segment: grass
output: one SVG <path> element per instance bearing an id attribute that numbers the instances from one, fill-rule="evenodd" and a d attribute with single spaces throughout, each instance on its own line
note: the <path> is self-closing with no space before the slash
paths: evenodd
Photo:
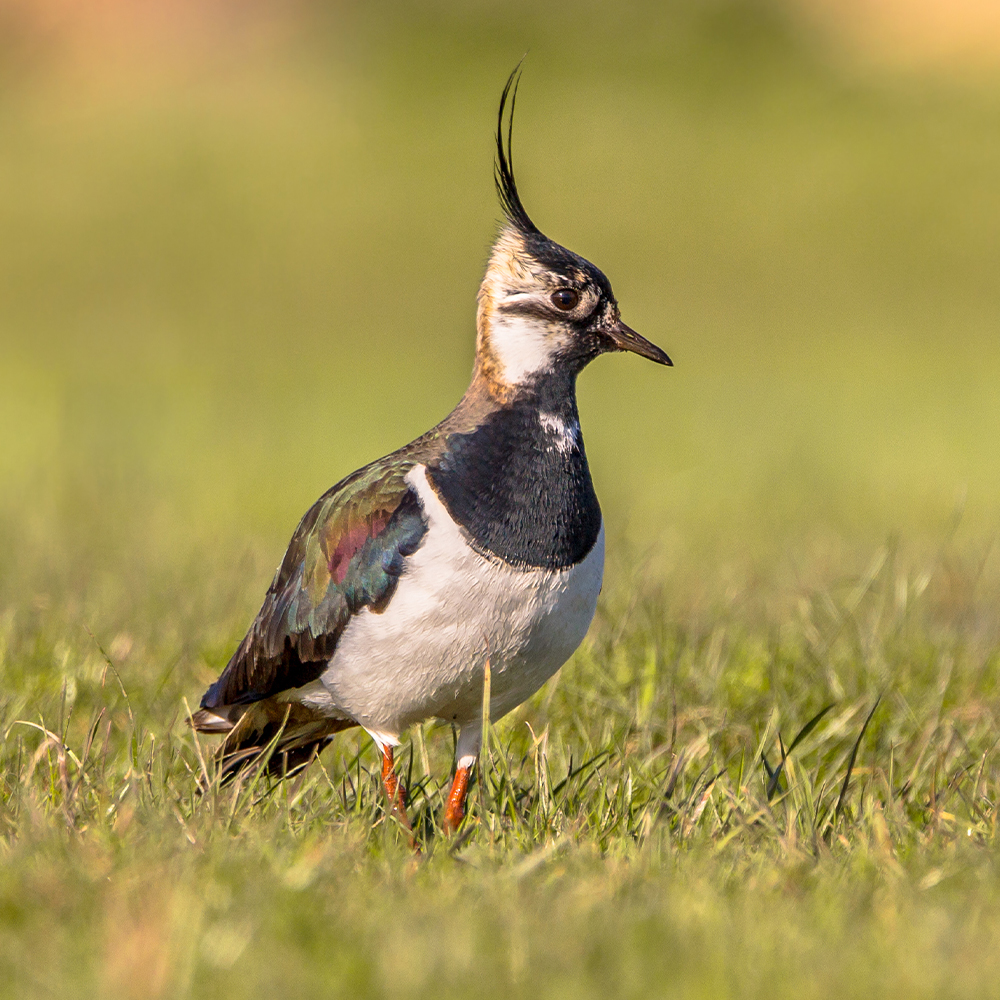
<path id="1" fill-rule="evenodd" d="M 996 992 L 1000 886 L 997 852 L 1000 575 L 993 543 L 998 513 L 995 283 L 999 218 L 996 92 L 927 79 L 863 79 L 833 68 L 767 7 L 675 5 L 664 14 L 633 9 L 611 26 L 589 7 L 571 24 L 556 13 L 497 20 L 491 12 L 355 13 L 317 21 L 273 61 L 69 83 L 46 64 L 21 69 L 1 100 L 0 219 L 0 944 L 0 996 L 217 997 L 371 995 L 692 996 L 969 996 Z M 609 529 L 609 562 L 598 617 L 582 649 L 529 703 L 493 725 L 464 828 L 452 842 L 438 828 L 454 743 L 449 727 L 430 723 L 410 734 L 399 756 L 424 857 L 416 862 L 384 803 L 371 741 L 348 731 L 302 776 L 218 787 L 209 740 L 199 744 L 182 720 L 246 629 L 298 515 L 340 475 L 422 431 L 457 400 L 469 371 L 474 293 L 490 232 L 489 131 L 498 87 L 530 42 L 517 141 L 523 195 L 542 228 L 593 258 L 612 278 L 627 321 L 675 356 L 670 373 L 625 358 L 603 359 L 580 380 L 583 429 Z"/>
<path id="2" fill-rule="evenodd" d="M 767 645 L 741 610 L 678 626 L 679 609 L 660 593 L 618 594 L 634 603 L 625 640 L 619 635 L 628 609 L 607 606 L 585 649 L 528 705 L 491 730 L 484 775 L 470 796 L 470 814 L 456 842 L 442 837 L 438 827 L 452 744 L 446 727 L 424 726 L 400 754 L 424 859 L 413 861 L 405 835 L 386 811 L 370 741 L 347 734 L 310 770 L 283 784 L 261 780 L 219 789 L 209 752 L 176 720 L 155 711 L 156 683 L 128 688 L 141 671 L 119 636 L 117 668 L 86 638 L 49 719 L 25 709 L 45 701 L 20 686 L 24 703 L 6 708 L 3 774 L 4 873 L 0 885 L 4 978 L 11 996 L 100 992 L 104 995 L 257 996 L 282 988 L 298 996 L 381 993 L 389 989 L 450 993 L 638 994 L 654 982 L 676 995 L 865 995 L 875 981 L 890 996 L 936 996 L 988 991 L 997 966 L 989 943 L 998 918 L 996 882 L 996 645 L 938 618 L 940 565 L 915 579 L 899 573 L 884 554 L 849 590 L 813 594 Z M 7 646 L 6 665 L 47 657 L 36 633 Z M 176 708 L 187 678 L 175 676 L 158 695 Z M 794 738 L 828 697 L 834 704 L 800 743 Z M 774 769 L 783 743 L 788 752 L 779 781 L 768 780 L 764 757 Z"/>

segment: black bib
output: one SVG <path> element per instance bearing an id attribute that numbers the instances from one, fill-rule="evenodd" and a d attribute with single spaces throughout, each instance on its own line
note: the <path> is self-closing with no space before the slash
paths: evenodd
<path id="1" fill-rule="evenodd" d="M 587 462 L 574 399 L 544 400 L 534 394 L 494 410 L 474 432 L 449 435 L 442 458 L 428 468 L 429 477 L 453 519 L 464 529 L 476 550 L 522 568 L 535 567 L 557 570 L 577 564 L 590 552 L 598 537 L 603 520 Z M 543 417 L 555 418 L 576 432 L 572 443 L 558 438 L 543 422 Z"/>

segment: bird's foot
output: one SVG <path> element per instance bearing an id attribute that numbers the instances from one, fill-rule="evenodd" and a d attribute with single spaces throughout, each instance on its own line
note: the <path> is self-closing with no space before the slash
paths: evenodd
<path id="1" fill-rule="evenodd" d="M 414 837 L 411 824 L 406 809 L 406 792 L 394 769 L 394 759 L 392 747 L 385 747 L 383 752 L 382 779 L 389 803 L 391 812 L 405 828 L 409 834 L 410 846 L 419 853 L 419 848 Z"/>
<path id="2" fill-rule="evenodd" d="M 450 835 L 456 832 L 465 814 L 465 804 L 468 791 L 470 772 L 470 767 L 458 767 L 446 803 L 442 825 L 444 833 Z"/>

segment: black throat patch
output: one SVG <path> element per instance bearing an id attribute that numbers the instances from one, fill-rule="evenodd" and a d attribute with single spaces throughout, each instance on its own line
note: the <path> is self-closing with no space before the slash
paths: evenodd
<path id="1" fill-rule="evenodd" d="M 453 519 L 465 530 L 474 549 L 522 568 L 562 569 L 576 564 L 590 552 L 599 535 L 602 518 L 585 453 L 572 387 L 568 393 L 530 392 L 490 413 L 473 432 L 450 435 L 440 460 L 428 467 L 428 476 Z"/>

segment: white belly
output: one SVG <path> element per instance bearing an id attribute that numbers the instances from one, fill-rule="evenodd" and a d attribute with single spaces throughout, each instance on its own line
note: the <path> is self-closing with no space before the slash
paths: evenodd
<path id="1" fill-rule="evenodd" d="M 561 666 L 582 641 L 593 618 L 603 576 L 604 529 L 583 562 L 564 570 L 517 570 L 475 552 L 432 489 L 421 464 L 406 477 L 420 497 L 429 526 L 421 547 L 411 556 L 387 609 L 378 615 L 366 607 L 348 625 L 321 679 L 324 691 L 308 699 L 334 713 L 346 715 L 393 743 L 406 726 L 433 716 L 464 725 L 481 717 L 484 668 L 488 658 L 491 672 L 491 717 L 497 718 L 519 705 Z"/>

